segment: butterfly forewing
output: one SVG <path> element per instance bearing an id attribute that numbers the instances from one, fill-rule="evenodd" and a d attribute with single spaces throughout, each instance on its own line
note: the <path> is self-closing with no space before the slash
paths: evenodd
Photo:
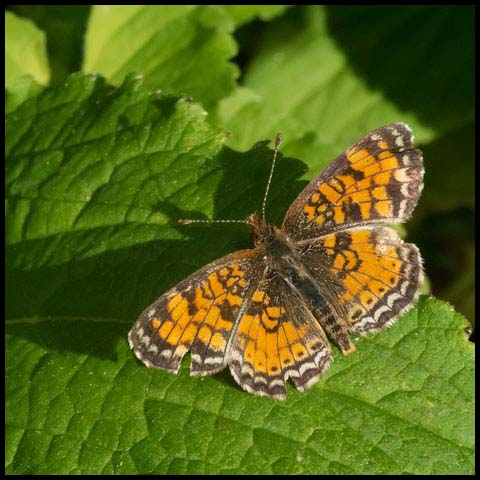
<path id="1" fill-rule="evenodd" d="M 191 350 L 191 374 L 207 374 L 217 372 L 225 367 L 227 346 L 235 327 L 238 315 L 244 302 L 253 279 L 257 278 L 256 270 L 259 266 L 256 256 L 256 250 L 245 250 L 234 253 L 215 261 L 196 272 L 159 298 L 143 312 L 129 333 L 129 342 L 137 357 L 148 366 L 165 369 L 176 373 L 186 352 Z"/>
<path id="2" fill-rule="evenodd" d="M 401 223 L 409 218 L 418 201 L 423 185 L 423 164 L 421 151 L 414 148 L 412 131 L 405 123 L 395 123 L 371 132 L 353 145 L 310 182 L 305 189 L 292 204 L 285 217 L 282 227 L 293 239 L 301 239 L 317 237 L 329 233 L 367 224 Z"/>

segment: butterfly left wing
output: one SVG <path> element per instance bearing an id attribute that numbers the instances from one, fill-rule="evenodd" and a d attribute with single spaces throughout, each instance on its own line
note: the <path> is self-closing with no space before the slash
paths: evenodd
<path id="1" fill-rule="evenodd" d="M 143 311 L 129 333 L 129 343 L 136 356 L 148 367 L 154 367 L 177 373 L 183 357 L 187 351 L 191 350 L 191 374 L 201 375 L 214 373 L 223 369 L 226 365 L 225 358 L 228 343 L 234 329 L 238 315 L 249 290 L 258 278 L 256 268 L 260 267 L 257 249 L 236 252 L 210 263 L 184 280 Z"/>
<path id="2" fill-rule="evenodd" d="M 265 273 L 267 278 L 263 278 L 252 293 L 244 311 L 238 320 L 238 327 L 234 335 L 228 355 L 228 363 L 233 377 L 242 388 L 253 394 L 281 399 L 286 398 L 286 382 L 290 377 L 297 389 L 304 390 L 316 382 L 328 366 L 332 359 L 330 346 L 324 332 L 298 293 L 288 285 L 281 275 Z"/>
<path id="3" fill-rule="evenodd" d="M 399 122 L 378 129 L 366 135 L 338 157 L 333 162 L 311 181 L 292 204 L 285 216 L 282 228 L 292 238 L 296 240 L 318 237 L 327 233 L 370 224 L 401 223 L 409 218 L 418 201 L 423 185 L 423 163 L 421 151 L 414 148 L 412 131 L 408 125 Z"/>

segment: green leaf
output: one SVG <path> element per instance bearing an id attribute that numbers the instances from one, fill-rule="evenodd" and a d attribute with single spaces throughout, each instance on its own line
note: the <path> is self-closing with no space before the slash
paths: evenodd
<path id="1" fill-rule="evenodd" d="M 51 70 L 51 83 L 62 82 L 69 74 L 79 70 L 81 65 L 83 54 L 83 44 L 86 25 L 90 9 L 90 5 L 13 5 L 14 12 L 31 20 L 46 33 L 47 41 L 47 46 L 49 62 Z"/>
<path id="2" fill-rule="evenodd" d="M 18 474 L 185 473 L 265 473 L 376 474 L 381 473 L 474 474 L 474 418 L 473 345 L 466 340 L 464 319 L 445 303 L 427 297 L 386 332 L 355 340 L 357 352 L 344 358 L 335 350 L 335 361 L 321 381 L 303 394 L 290 387 L 285 403 L 253 396 L 241 390 L 226 371 L 210 377 L 189 377 L 186 358 L 178 376 L 143 367 L 128 348 L 127 333 L 140 311 L 169 287 L 213 258 L 248 245 L 248 232 L 241 226 L 181 226 L 174 223 L 178 217 L 240 218 L 260 205 L 272 155 L 264 142 L 243 154 L 224 147 L 225 133 L 209 124 L 200 104 L 150 92 L 137 77 L 129 77 L 119 88 L 112 88 L 99 77 L 74 75 L 62 86 L 46 89 L 24 102 L 6 117 L 6 261 L 6 472 Z M 266 212 L 277 224 L 289 204 L 306 183 L 295 180 L 304 172 L 300 161 L 280 157 Z"/>
<path id="3" fill-rule="evenodd" d="M 5 11 L 5 87 L 7 88 L 14 84 L 16 80 L 25 75 L 32 75 L 38 83 L 43 84 L 48 83 L 50 75 L 46 51 L 46 43 L 44 33 L 37 29 L 31 21 L 20 18 L 11 12 Z"/>
<path id="4" fill-rule="evenodd" d="M 473 7 L 389 6 L 309 6 L 291 10 L 279 20 L 267 25 L 265 34 L 257 43 L 243 80 L 243 88 L 222 101 L 218 110 L 218 122 L 227 125 L 233 136 L 229 144 L 235 148 L 247 149 L 259 138 L 273 138 L 277 131 L 284 132 L 284 152 L 304 159 L 313 171 L 318 171 L 355 140 L 370 130 L 395 121 L 407 121 L 412 127 L 419 143 L 426 143 L 450 131 L 471 123 L 473 116 Z"/>
<path id="5" fill-rule="evenodd" d="M 153 88 L 160 89 L 165 93 L 172 93 L 192 96 L 207 105 L 228 94 L 233 90 L 238 72 L 237 66 L 227 61 L 236 54 L 236 44 L 228 30 L 231 18 L 223 16 L 223 21 L 213 23 L 211 11 L 202 6 L 137 6 L 94 6 L 92 9 L 85 44 L 84 71 L 101 73 L 115 84 L 121 83 L 127 73 L 136 71 L 144 75 L 146 83 Z"/>
<path id="6" fill-rule="evenodd" d="M 222 22 L 227 22 L 230 29 L 238 28 L 244 24 L 249 22 L 258 16 L 261 20 L 267 21 L 283 13 L 290 6 L 282 5 L 209 5 L 210 14 L 215 13 Z"/>
<path id="7" fill-rule="evenodd" d="M 5 112 L 8 113 L 13 112 L 21 104 L 29 98 L 38 95 L 43 87 L 36 82 L 31 75 L 24 75 L 16 80 L 5 92 L 5 101 L 6 99 Z"/>

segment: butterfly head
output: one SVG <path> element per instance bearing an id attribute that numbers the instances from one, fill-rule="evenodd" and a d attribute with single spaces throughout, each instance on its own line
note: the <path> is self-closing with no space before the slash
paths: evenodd
<path id="1" fill-rule="evenodd" d="M 278 229 L 274 224 L 268 222 L 263 218 L 255 211 L 246 218 L 246 223 L 251 227 L 252 231 L 251 240 L 254 245 L 264 244 L 272 242 Z"/>

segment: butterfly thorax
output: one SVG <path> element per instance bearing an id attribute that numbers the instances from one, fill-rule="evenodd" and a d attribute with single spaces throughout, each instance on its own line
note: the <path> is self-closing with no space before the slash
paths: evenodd
<path id="1" fill-rule="evenodd" d="M 251 240 L 256 247 L 263 247 L 268 258 L 269 257 L 278 258 L 295 256 L 296 249 L 292 242 L 284 232 L 273 224 L 260 217 L 256 212 L 255 212 L 250 215 L 246 219 L 252 229 L 252 233 Z"/>

